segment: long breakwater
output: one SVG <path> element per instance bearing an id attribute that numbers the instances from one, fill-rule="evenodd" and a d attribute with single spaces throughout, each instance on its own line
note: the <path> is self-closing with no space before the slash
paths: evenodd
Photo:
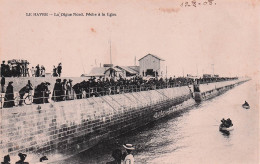
<path id="1" fill-rule="evenodd" d="M 173 114 L 176 111 L 183 110 L 190 106 L 196 104 L 194 91 L 192 86 L 177 87 L 129 93 L 125 93 L 114 95 L 108 95 L 100 97 L 93 97 L 86 99 L 75 100 L 59 102 L 53 102 L 46 104 L 33 104 L 20 107 L 6 108 L 1 109 L 1 141 L 0 143 L 1 155 L 9 154 L 16 157 L 19 152 L 23 152 L 31 155 L 36 160 L 43 155 L 48 155 L 50 160 L 58 158 L 56 157 L 51 158 L 52 154 L 56 156 L 60 154 L 72 155 L 88 149 L 101 141 L 118 136 L 131 130 L 150 123 L 167 115 Z M 245 82 L 246 78 L 232 81 L 203 84 L 200 85 L 201 92 L 200 94 L 203 100 L 219 95 L 241 83 Z"/>

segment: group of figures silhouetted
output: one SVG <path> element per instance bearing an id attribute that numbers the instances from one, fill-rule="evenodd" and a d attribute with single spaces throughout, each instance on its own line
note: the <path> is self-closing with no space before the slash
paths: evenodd
<path id="1" fill-rule="evenodd" d="M 112 156 L 114 159 L 115 160 L 105 163 L 108 164 L 134 164 L 135 162 L 134 157 L 132 153 L 133 150 L 135 149 L 133 145 L 131 144 L 124 144 L 123 147 L 124 147 L 126 151 L 123 154 L 121 150 L 122 149 L 116 149 L 112 152 Z M 27 154 L 19 153 L 18 156 L 21 159 L 14 163 L 17 164 L 28 164 L 30 163 L 25 161 L 27 156 Z M 4 156 L 3 162 L 0 163 L 2 164 L 10 164 L 11 160 L 10 155 L 5 155 L 7 156 Z M 42 156 L 37 163 L 37 164 L 44 163 L 49 159 L 45 156 Z"/>
<path id="2" fill-rule="evenodd" d="M 233 124 L 230 118 L 229 117 L 226 121 L 224 118 L 221 120 L 221 125 L 219 126 L 223 127 L 228 128 L 232 126 L 233 126 Z"/>
<path id="3" fill-rule="evenodd" d="M 2 61 L 1 68 L 1 76 L 8 77 L 45 77 L 46 75 L 46 70 L 44 66 L 42 64 L 41 67 L 38 63 L 36 66 L 29 69 L 29 62 L 26 60 L 8 60 L 8 61 L 7 65 L 5 61 Z M 52 76 L 55 77 L 60 77 L 61 75 L 62 69 L 62 65 L 60 62 L 56 68 L 54 65 Z"/>
<path id="4" fill-rule="evenodd" d="M 72 80 L 63 79 L 62 82 L 60 78 L 56 79 L 56 83 L 54 85 L 52 96 L 52 101 L 60 101 L 76 99 L 81 99 L 84 97 L 88 98 L 91 97 L 98 97 L 100 96 L 117 94 L 131 92 L 135 92 L 158 89 L 185 86 L 194 84 L 195 82 L 197 83 L 221 81 L 233 80 L 238 78 L 216 78 L 212 79 L 204 78 L 195 80 L 191 78 L 184 78 L 182 77 L 165 79 L 161 78 L 152 78 L 147 80 L 140 76 L 136 76 L 128 79 L 121 78 L 117 80 L 113 78 L 107 79 L 101 77 L 97 79 L 93 77 L 88 80 L 83 80 L 83 81 L 72 86 Z M 48 87 L 51 84 L 48 82 L 43 82 L 35 87 L 33 98 L 33 103 L 38 104 L 49 103 L 49 97 L 51 93 Z M 3 94 L 5 92 L 5 96 L 4 103 L 3 107 L 12 107 L 15 105 L 14 100 L 14 94 L 13 90 L 12 81 L 8 83 L 5 91 L 5 79 L 6 78 L 2 77 L 1 82 L 1 89 Z M 29 79 L 27 85 L 19 91 L 20 99 L 19 105 L 22 105 L 25 100 L 25 93 L 28 99 L 29 98 L 31 89 L 33 91 L 33 87 Z"/>
<path id="5" fill-rule="evenodd" d="M 52 76 L 55 77 L 60 77 L 61 75 L 62 69 L 62 65 L 60 62 L 57 67 L 53 66 L 53 72 Z"/>
<path id="6" fill-rule="evenodd" d="M 39 64 L 34 68 L 33 66 L 31 69 L 31 76 L 34 77 L 45 77 L 45 67 L 42 65 L 43 66 L 39 66 Z"/>
<path id="7" fill-rule="evenodd" d="M 19 153 L 18 155 L 20 159 L 19 161 L 15 162 L 15 164 L 28 164 L 30 163 L 25 161 L 27 156 L 27 154 Z M 10 164 L 11 160 L 10 156 L 9 155 L 5 155 L 7 156 L 4 156 L 4 161 L 0 163 L 3 164 Z M 40 158 L 38 163 L 45 163 L 43 162 L 49 159 L 45 156 L 44 156 Z"/>
<path id="8" fill-rule="evenodd" d="M 4 102 L 3 106 L 4 108 L 11 107 L 15 106 L 14 100 L 14 96 L 13 85 L 12 86 L 13 82 L 11 80 L 8 84 L 7 88 L 6 86 L 6 91 L 4 91 L 4 84 L 3 86 L 1 82 L 1 89 L 3 94 L 5 92 Z M 19 96 L 20 98 L 19 105 L 22 105 L 24 101 L 23 99 L 26 93 L 28 95 L 33 88 L 32 84 L 31 83 L 29 79 L 28 82 L 24 87 L 19 90 Z M 1 81 L 2 82 L 3 80 L 4 82 L 4 77 L 2 77 Z"/>
<path id="9" fill-rule="evenodd" d="M 172 78 L 165 78 L 167 79 L 160 78 L 156 78 L 146 79 L 140 76 L 136 76 L 129 79 L 123 78 L 116 80 L 113 78 L 107 79 L 109 78 L 101 78 L 97 79 L 94 77 L 86 81 L 85 80 L 80 83 L 74 84 L 73 88 L 77 96 L 77 99 L 81 99 L 84 91 L 86 93 L 86 97 L 93 97 L 93 96 L 97 97 L 107 95 L 125 93 L 130 92 L 134 92 L 159 89 L 177 87 L 191 85 L 195 83 L 203 83 L 207 82 L 207 83 L 219 81 L 220 81 L 234 80 L 238 78 L 202 78 L 194 80 L 193 78 L 184 77 Z"/>
<path id="10" fill-rule="evenodd" d="M 72 80 L 71 79 L 67 80 L 68 79 L 63 79 L 63 82 L 61 82 L 61 79 L 56 79 L 56 84 L 55 82 L 52 96 L 52 100 L 55 101 L 59 101 L 70 100 L 74 99 L 73 94 L 72 84 Z"/>
<path id="11" fill-rule="evenodd" d="M 7 64 L 4 62 L 6 61 L 2 61 L 1 68 L 1 75 L 5 77 L 24 77 L 29 76 L 28 67 L 27 67 L 29 63 L 25 60 L 9 60 Z"/>

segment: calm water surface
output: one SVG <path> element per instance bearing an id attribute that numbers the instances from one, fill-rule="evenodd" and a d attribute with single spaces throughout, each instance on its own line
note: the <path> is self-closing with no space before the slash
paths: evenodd
<path id="1" fill-rule="evenodd" d="M 119 137 L 108 142 L 101 143 L 89 150 L 63 161 L 56 162 L 56 164 L 72 164 L 95 163 L 105 163 L 112 160 L 111 151 L 117 148 L 123 149 L 121 145 L 124 143 L 131 143 L 135 145 L 136 149 L 134 152 L 136 163 L 165 163 L 184 164 L 188 163 L 209 164 L 232 163 L 236 164 L 245 163 L 254 164 L 259 163 L 258 156 L 259 113 L 257 106 L 257 100 L 256 83 L 252 80 L 235 88 L 220 96 L 208 101 L 203 102 L 186 111 L 164 119 Z M 229 136 L 221 134 L 218 130 L 219 123 L 222 118 L 231 118 L 234 125 L 234 129 Z M 252 107 L 248 110 L 244 109 L 241 106 L 246 99 Z"/>

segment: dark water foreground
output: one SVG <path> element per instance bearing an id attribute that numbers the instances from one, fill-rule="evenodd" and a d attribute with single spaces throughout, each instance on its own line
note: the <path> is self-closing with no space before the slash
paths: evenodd
<path id="1" fill-rule="evenodd" d="M 81 153 L 66 160 L 57 162 L 54 164 L 68 164 L 103 163 L 112 160 L 111 155 L 111 151 L 117 148 L 123 149 L 122 146 L 123 143 L 133 143 L 137 149 L 133 152 L 137 163 L 178 163 L 182 164 L 191 163 L 219 163 L 229 163 L 240 164 L 244 163 L 257 164 L 259 156 L 258 142 L 259 136 L 259 113 L 257 103 L 258 99 L 257 95 L 256 84 L 253 80 L 236 87 L 219 97 L 203 102 L 182 113 L 178 113 L 173 116 L 165 118 L 142 128 L 136 130 L 112 140 L 103 142 L 89 150 Z M 219 123 L 222 118 L 231 118 L 234 125 L 234 129 L 229 136 L 221 134 L 218 130 Z M 252 107 L 248 110 L 244 109 L 241 106 L 246 99 Z"/>

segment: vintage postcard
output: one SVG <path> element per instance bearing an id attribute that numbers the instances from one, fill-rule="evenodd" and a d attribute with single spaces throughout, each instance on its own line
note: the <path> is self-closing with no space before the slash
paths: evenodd
<path id="1" fill-rule="evenodd" d="M 254 0 L 98 0 L 0 0 L 0 60 L 1 64 L 0 113 L 0 161 L 4 164 L 48 163 L 55 164 L 141 164 L 145 163 L 158 164 L 222 164 L 226 163 L 243 164 L 259 164 L 259 141 L 260 37 L 260 0 Z"/>

